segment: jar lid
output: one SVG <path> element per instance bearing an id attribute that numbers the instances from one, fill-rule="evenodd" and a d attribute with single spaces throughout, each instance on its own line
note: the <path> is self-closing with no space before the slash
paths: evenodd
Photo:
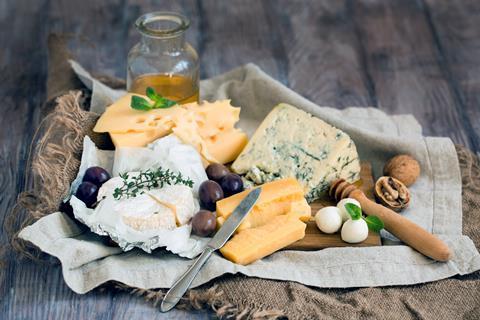
<path id="1" fill-rule="evenodd" d="M 162 38 L 170 38 L 175 37 L 184 32 L 189 27 L 190 23 L 188 18 L 178 13 L 172 12 L 160 11 L 145 14 L 141 16 L 136 20 L 135 25 L 138 30 L 143 34 L 148 36 Z"/>

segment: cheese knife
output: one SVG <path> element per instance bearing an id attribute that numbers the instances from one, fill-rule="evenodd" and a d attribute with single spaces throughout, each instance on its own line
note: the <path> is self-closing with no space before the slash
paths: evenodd
<path id="1" fill-rule="evenodd" d="M 213 238 L 208 242 L 206 247 L 202 253 L 187 270 L 173 285 L 165 295 L 161 304 L 161 312 L 167 312 L 173 308 L 183 296 L 202 267 L 206 262 L 213 252 L 221 248 L 232 235 L 255 204 L 261 192 L 261 188 L 259 187 L 250 192 L 239 204 L 217 232 Z"/>

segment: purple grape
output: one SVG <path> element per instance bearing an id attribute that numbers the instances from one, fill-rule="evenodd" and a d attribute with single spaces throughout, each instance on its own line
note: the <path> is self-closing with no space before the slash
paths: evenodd
<path id="1" fill-rule="evenodd" d="M 232 173 L 228 174 L 222 178 L 221 183 L 220 183 L 224 193 L 227 197 L 238 193 L 244 190 L 243 182 L 240 176 L 236 174 Z"/>
<path id="2" fill-rule="evenodd" d="M 88 208 L 92 208 L 92 205 L 97 201 L 98 187 L 94 184 L 90 182 L 86 181 L 80 184 L 75 194 L 75 195 L 79 200 L 83 201 Z"/>
<path id="3" fill-rule="evenodd" d="M 83 177 L 83 181 L 86 182 L 86 181 L 90 182 L 94 184 L 98 187 L 100 188 L 103 184 L 104 183 L 110 179 L 110 175 L 109 174 L 106 170 L 102 168 L 97 166 L 94 166 L 87 169 Z"/>
<path id="4" fill-rule="evenodd" d="M 203 237 L 209 236 L 215 231 L 216 227 L 216 216 L 213 212 L 206 210 L 201 210 L 197 213 L 196 213 L 192 219 L 192 232 L 196 235 Z"/>
<path id="5" fill-rule="evenodd" d="M 219 183 L 223 177 L 229 173 L 230 171 L 224 165 L 216 163 L 214 163 L 209 165 L 206 169 L 206 173 L 209 179 L 215 181 Z"/>
<path id="6" fill-rule="evenodd" d="M 206 209 L 213 211 L 215 211 L 216 207 L 216 202 L 223 199 L 224 195 L 223 190 L 217 182 L 211 180 L 207 180 L 202 183 L 199 188 L 199 197 L 201 206 Z"/>

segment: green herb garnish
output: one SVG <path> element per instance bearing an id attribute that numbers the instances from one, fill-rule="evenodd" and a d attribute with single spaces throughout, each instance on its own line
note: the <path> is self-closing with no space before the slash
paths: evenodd
<path id="1" fill-rule="evenodd" d="M 193 181 L 188 177 L 184 177 L 180 172 L 176 173 L 168 169 L 164 170 L 159 168 L 154 170 L 148 169 L 144 171 L 140 171 L 138 175 L 130 176 L 127 172 L 119 175 L 123 180 L 123 186 L 114 189 L 113 197 L 118 200 L 123 197 L 130 198 L 144 193 L 145 189 L 148 190 L 155 188 L 161 188 L 167 185 L 175 185 L 182 184 L 193 188 Z"/>
<path id="2" fill-rule="evenodd" d="M 347 203 L 346 202 L 345 207 L 352 220 L 358 220 L 362 218 L 362 212 L 360 207 L 352 203 Z"/>
<path id="3" fill-rule="evenodd" d="M 146 99 L 142 97 L 133 95 L 131 99 L 131 105 L 130 103 L 131 108 L 138 110 L 148 111 L 154 109 L 169 108 L 177 104 L 175 101 L 166 98 L 155 92 L 153 88 L 147 86 L 146 93 L 147 97 L 153 102 L 150 102 Z"/>
<path id="4" fill-rule="evenodd" d="M 364 219 L 368 226 L 372 231 L 379 232 L 384 228 L 384 224 L 382 220 L 379 217 L 371 215 L 364 218 Z"/>
<path id="5" fill-rule="evenodd" d="M 360 207 L 352 203 L 348 203 L 344 205 L 347 212 L 350 216 L 352 220 L 356 220 L 363 219 L 367 224 L 370 230 L 375 231 L 373 232 L 378 232 L 384 228 L 384 224 L 383 222 L 379 217 L 371 215 L 367 217 L 362 217 L 362 212 Z"/>

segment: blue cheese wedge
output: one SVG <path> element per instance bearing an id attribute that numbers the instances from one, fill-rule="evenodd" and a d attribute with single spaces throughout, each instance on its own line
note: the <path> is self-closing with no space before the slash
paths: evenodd
<path id="1" fill-rule="evenodd" d="M 358 154 L 354 142 L 346 133 L 311 115 L 299 109 L 287 104 L 279 104 L 266 117 L 245 148 L 232 165 L 234 171 L 255 184 L 261 184 L 282 178 L 294 177 L 304 186 L 306 199 L 311 202 L 323 196 L 328 189 L 331 182 L 336 179 L 343 178 L 350 182 L 358 180 L 360 176 L 360 164 Z"/>

